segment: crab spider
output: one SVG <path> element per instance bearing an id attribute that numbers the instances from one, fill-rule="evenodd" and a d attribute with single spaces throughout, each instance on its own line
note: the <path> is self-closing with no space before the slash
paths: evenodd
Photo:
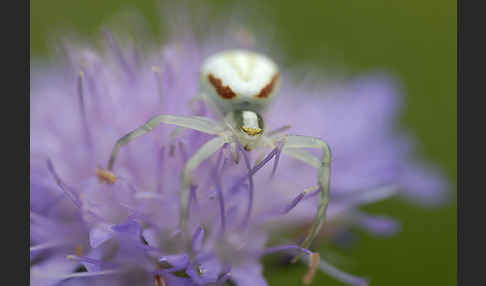
<path id="1" fill-rule="evenodd" d="M 316 216 L 309 232 L 301 245 L 307 249 L 319 231 L 324 221 L 329 197 L 330 153 L 328 145 L 318 138 L 306 136 L 282 134 L 289 126 L 280 128 L 265 135 L 264 121 L 261 115 L 270 100 L 276 92 L 279 83 L 278 78 L 278 67 L 269 59 L 262 55 L 247 51 L 237 50 L 232 50 L 219 53 L 210 57 L 203 63 L 200 75 L 201 96 L 203 100 L 222 114 L 223 120 L 219 121 L 204 117 L 192 116 L 158 115 L 148 121 L 143 125 L 122 137 L 116 143 L 112 151 L 107 167 L 108 171 L 112 171 L 119 148 L 139 136 L 143 135 L 162 123 L 195 130 L 216 136 L 203 145 L 187 162 L 181 175 L 182 187 L 180 202 L 180 225 L 183 230 L 187 219 L 189 196 L 189 189 L 192 183 L 191 173 L 203 162 L 226 144 L 231 144 L 233 155 L 237 155 L 235 146 L 238 144 L 248 151 L 261 148 L 279 148 L 283 153 L 301 161 L 317 169 L 317 186 L 320 190 L 319 202 Z M 318 159 L 305 148 L 314 148 L 322 150 L 322 157 Z"/>

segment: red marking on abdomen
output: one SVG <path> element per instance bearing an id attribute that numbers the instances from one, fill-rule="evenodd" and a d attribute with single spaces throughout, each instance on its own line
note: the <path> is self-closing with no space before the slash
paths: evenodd
<path id="1" fill-rule="evenodd" d="M 221 97 L 225 99 L 230 99 L 236 96 L 236 95 L 231 89 L 229 86 L 223 86 L 221 79 L 215 77 L 211 74 L 209 74 L 208 77 L 209 81 L 213 86 Z"/>
<path id="2" fill-rule="evenodd" d="M 258 95 L 255 96 L 258 98 L 267 98 L 274 88 L 275 85 L 278 78 L 278 74 L 275 74 L 272 78 L 272 79 L 269 84 L 268 84 L 263 88 L 262 89 Z"/>

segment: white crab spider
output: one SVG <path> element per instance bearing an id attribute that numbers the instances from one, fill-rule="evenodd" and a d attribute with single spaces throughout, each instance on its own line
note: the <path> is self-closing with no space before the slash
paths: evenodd
<path id="1" fill-rule="evenodd" d="M 206 117 L 192 116 L 157 115 L 142 126 L 124 136 L 117 141 L 112 151 L 108 165 L 108 171 L 102 174 L 111 174 L 119 148 L 133 139 L 150 131 L 161 123 L 170 124 L 199 131 L 216 136 L 201 147 L 187 162 L 181 175 L 182 187 L 180 206 L 180 223 L 183 230 L 186 222 L 192 171 L 197 168 L 200 164 L 227 143 L 231 144 L 234 148 L 237 143 L 247 151 L 265 147 L 276 148 L 280 146 L 282 152 L 306 163 L 318 169 L 317 184 L 320 191 L 318 210 L 312 228 L 300 246 L 307 248 L 318 233 L 324 221 L 328 203 L 330 151 L 328 145 L 323 141 L 314 137 L 294 135 L 279 135 L 285 128 L 265 134 L 264 122 L 261 115 L 270 99 L 275 95 L 278 85 L 278 69 L 275 63 L 263 55 L 248 51 L 240 50 L 231 50 L 216 54 L 208 58 L 202 65 L 200 76 L 201 97 L 210 105 L 221 112 L 224 117 L 222 123 Z M 321 149 L 322 155 L 320 160 L 303 148 L 314 148 Z"/>

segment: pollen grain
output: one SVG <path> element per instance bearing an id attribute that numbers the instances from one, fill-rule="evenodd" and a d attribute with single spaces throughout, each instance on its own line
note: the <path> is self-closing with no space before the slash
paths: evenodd
<path id="1" fill-rule="evenodd" d="M 82 256 L 83 250 L 83 249 L 82 245 L 78 244 L 75 248 L 75 255 L 78 256 Z"/>
<path id="2" fill-rule="evenodd" d="M 100 182 L 104 183 L 113 184 L 115 183 L 117 178 L 116 177 L 113 173 L 107 170 L 99 168 L 97 168 L 96 171 L 96 175 L 100 181 Z"/>

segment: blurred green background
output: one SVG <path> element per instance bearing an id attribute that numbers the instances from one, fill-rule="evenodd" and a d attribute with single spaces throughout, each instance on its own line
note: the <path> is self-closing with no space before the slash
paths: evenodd
<path id="1" fill-rule="evenodd" d="M 332 69 L 333 65 L 351 75 L 369 71 L 384 70 L 398 77 L 402 82 L 407 95 L 405 112 L 402 117 L 402 125 L 414 132 L 420 141 L 419 154 L 442 167 L 451 180 L 453 199 L 449 205 L 432 209 L 421 208 L 396 199 L 375 204 L 366 208 L 368 212 L 393 216 L 402 222 L 402 231 L 396 236 L 379 238 L 360 233 L 358 244 L 350 248 L 340 248 L 335 245 L 323 246 L 322 251 L 329 249 L 336 258 L 337 266 L 346 271 L 371 278 L 371 285 L 456 285 L 456 209 L 455 198 L 457 145 L 456 104 L 456 37 L 457 33 L 456 2 L 451 0 L 407 1 L 384 0 L 308 1 L 248 0 L 241 6 L 249 7 L 246 14 L 256 23 L 267 22 L 273 30 L 275 39 L 272 44 L 278 45 L 290 64 L 307 64 Z M 83 1 L 33 0 L 30 7 L 30 43 L 31 59 L 43 58 L 49 55 L 50 41 L 57 36 L 56 32 L 73 30 L 82 35 L 95 35 L 100 26 L 123 9 L 136 8 L 145 17 L 156 34 L 160 32 L 159 25 L 161 21 L 155 0 L 130 1 L 126 0 Z M 265 273 L 271 285 L 299 285 L 305 267 L 275 267 L 275 259 L 266 259 Z M 242 1 L 197 1 L 222 13 L 235 10 L 234 5 Z M 318 274 L 313 285 L 342 285 L 323 274 Z"/>

